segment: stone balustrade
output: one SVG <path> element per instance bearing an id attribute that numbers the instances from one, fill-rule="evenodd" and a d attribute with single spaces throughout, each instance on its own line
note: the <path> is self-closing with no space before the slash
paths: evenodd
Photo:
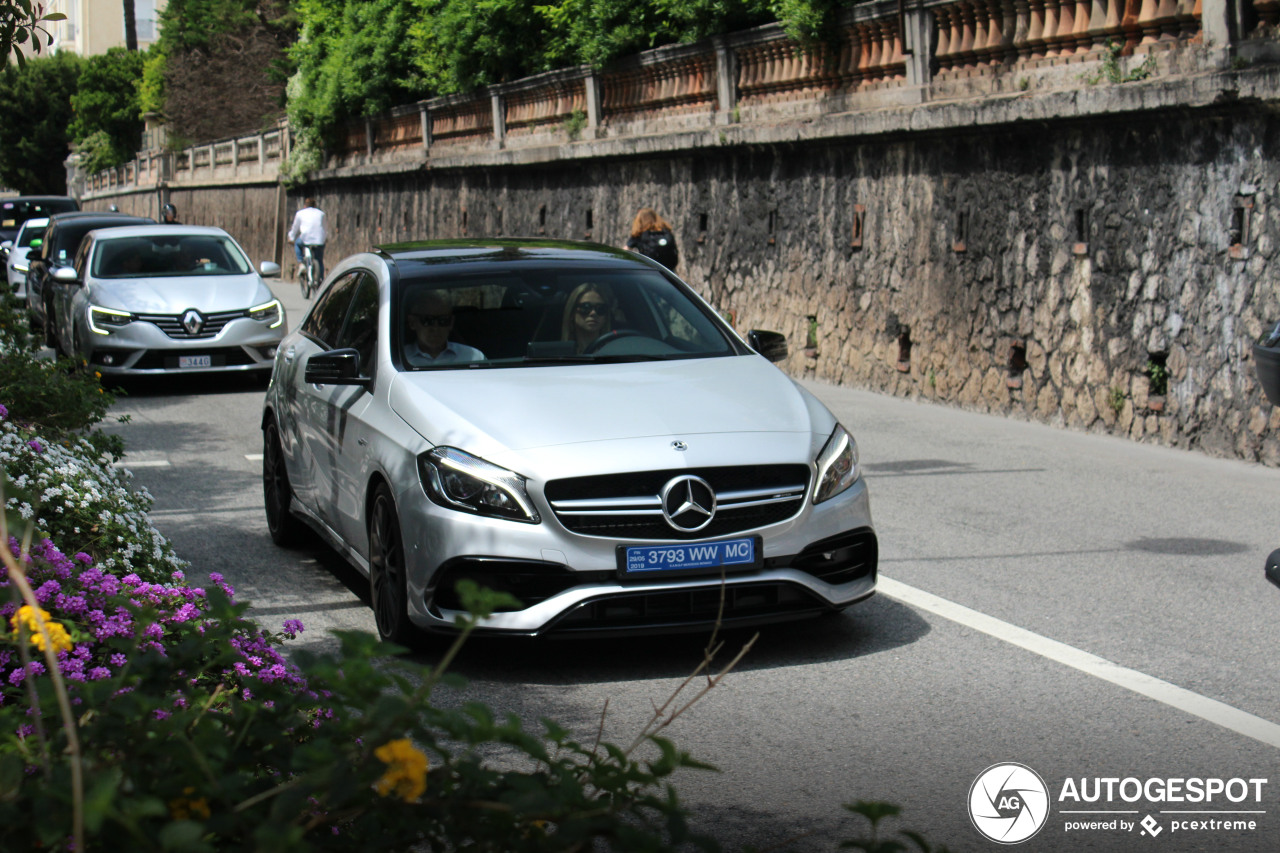
<path id="1" fill-rule="evenodd" d="M 325 169 L 407 163 L 608 138 L 616 140 L 662 132 L 768 121 L 774 116 L 819 115 L 964 96 L 979 97 L 1009 92 L 1011 83 L 987 84 L 1008 72 L 1035 71 L 1034 80 L 1016 74 L 1019 88 L 1079 89 L 1081 65 L 1115 63 L 1116 58 L 1218 44 L 1229 38 L 1222 0 L 1210 0 L 1216 29 L 1206 35 L 1202 0 L 932 0 L 907 11 L 886 0 L 876 0 L 845 11 L 836 39 L 823 43 L 801 45 L 775 24 L 694 44 L 662 47 L 620 61 L 601 71 L 584 66 L 550 72 L 477 92 L 425 100 L 344 125 L 326 149 Z M 288 148 L 287 128 L 260 135 L 223 140 L 177 152 L 164 167 L 142 153 L 133 164 L 89 179 L 92 192 L 123 184 L 196 183 L 248 174 L 274 175 Z M 1273 40 L 1280 17 L 1280 0 L 1244 0 L 1246 40 Z M 1158 76 L 1167 70 L 1158 63 L 1145 71 Z M 1058 74 L 1054 66 L 1075 66 Z"/>
<path id="2" fill-rule="evenodd" d="M 277 182 L 279 169 L 288 145 L 287 128 L 283 124 L 272 130 L 252 135 L 225 139 L 176 151 L 140 151 L 135 159 L 118 167 L 81 177 L 73 173 L 69 174 L 69 189 L 79 197 L 91 199 L 95 196 L 155 190 L 174 184 L 207 184 L 212 183 Z"/>

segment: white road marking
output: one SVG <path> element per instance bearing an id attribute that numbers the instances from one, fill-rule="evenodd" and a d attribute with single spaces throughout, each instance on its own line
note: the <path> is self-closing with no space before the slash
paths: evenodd
<path id="1" fill-rule="evenodd" d="M 256 454 L 245 454 L 244 458 L 249 461 L 263 461 L 263 454 L 258 453 Z"/>
<path id="2" fill-rule="evenodd" d="M 1100 657 L 1035 633 L 886 577 L 879 576 L 878 591 L 894 599 L 979 631 L 1036 654 L 1155 700 L 1273 747 L 1280 748 L 1280 725 L 1136 670 L 1126 668 Z"/>
<path id="3" fill-rule="evenodd" d="M 112 467 L 133 469 L 134 468 L 155 468 L 170 467 L 171 463 L 167 459 L 134 460 L 127 459 L 113 463 Z"/>

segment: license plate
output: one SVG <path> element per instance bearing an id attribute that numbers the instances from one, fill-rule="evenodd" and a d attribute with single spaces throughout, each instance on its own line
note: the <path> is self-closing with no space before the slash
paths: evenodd
<path id="1" fill-rule="evenodd" d="M 178 366 L 180 369 L 191 368 L 206 368 L 212 366 L 212 355 L 186 355 L 178 357 Z"/>
<path id="2" fill-rule="evenodd" d="M 757 536 L 708 542 L 671 544 L 656 546 L 619 546 L 619 568 L 622 576 L 630 578 L 649 576 L 666 576 L 696 573 L 702 574 L 721 569 L 737 571 L 759 568 L 761 564 L 761 544 Z"/>

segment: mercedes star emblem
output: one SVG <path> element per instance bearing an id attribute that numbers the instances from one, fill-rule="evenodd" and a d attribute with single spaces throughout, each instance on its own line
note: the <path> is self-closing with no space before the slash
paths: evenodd
<path id="1" fill-rule="evenodd" d="M 714 490 L 706 480 L 694 475 L 682 475 L 667 482 L 661 492 L 662 511 L 667 522 L 673 529 L 683 532 L 695 532 L 703 529 L 709 525 L 713 519 L 716 511 L 716 498 Z"/>

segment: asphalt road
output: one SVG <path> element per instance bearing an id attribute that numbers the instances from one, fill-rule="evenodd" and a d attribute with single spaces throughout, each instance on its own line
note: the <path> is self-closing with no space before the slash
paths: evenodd
<path id="1" fill-rule="evenodd" d="M 729 849 L 831 850 L 866 827 L 840 807 L 856 799 L 891 801 L 904 809 L 900 823 L 957 852 L 1003 849 L 977 830 L 1019 833 L 1028 820 L 1043 821 L 1041 830 L 1015 850 L 1275 851 L 1280 848 L 1280 626 L 1280 592 L 1262 578 L 1264 557 L 1279 544 L 1280 471 L 841 388 L 811 384 L 859 441 L 881 547 L 882 590 L 873 599 L 835 617 L 766 630 L 736 670 L 665 733 L 720 773 L 686 771 L 676 784 L 698 827 L 714 832 Z M 132 422 L 115 427 L 128 441 L 127 466 L 156 499 L 152 519 L 192 565 L 192 578 L 220 571 L 271 628 L 296 617 L 308 626 L 298 645 L 332 648 L 331 628 L 374 629 L 363 580 L 325 547 L 284 551 L 271 544 L 263 521 L 260 481 L 262 380 L 133 384 L 115 408 Z M 454 667 L 472 681 L 465 693 L 445 700 L 479 699 L 531 721 L 549 716 L 591 739 L 607 699 L 606 738 L 625 743 L 699 660 L 705 637 L 581 642 L 474 641 Z M 970 791 L 987 768 L 1011 761 L 1034 770 L 1046 786 L 1042 801 L 1031 784 L 1022 811 L 985 775 L 976 790 L 991 795 L 971 820 Z M 295 284 L 277 286 L 295 324 L 306 310 Z M 1221 821 L 1252 821 L 1254 829 L 1221 830 Z M 731 633 L 724 661 L 749 637 Z M 1002 798 L 1007 818 L 991 816 Z"/>

